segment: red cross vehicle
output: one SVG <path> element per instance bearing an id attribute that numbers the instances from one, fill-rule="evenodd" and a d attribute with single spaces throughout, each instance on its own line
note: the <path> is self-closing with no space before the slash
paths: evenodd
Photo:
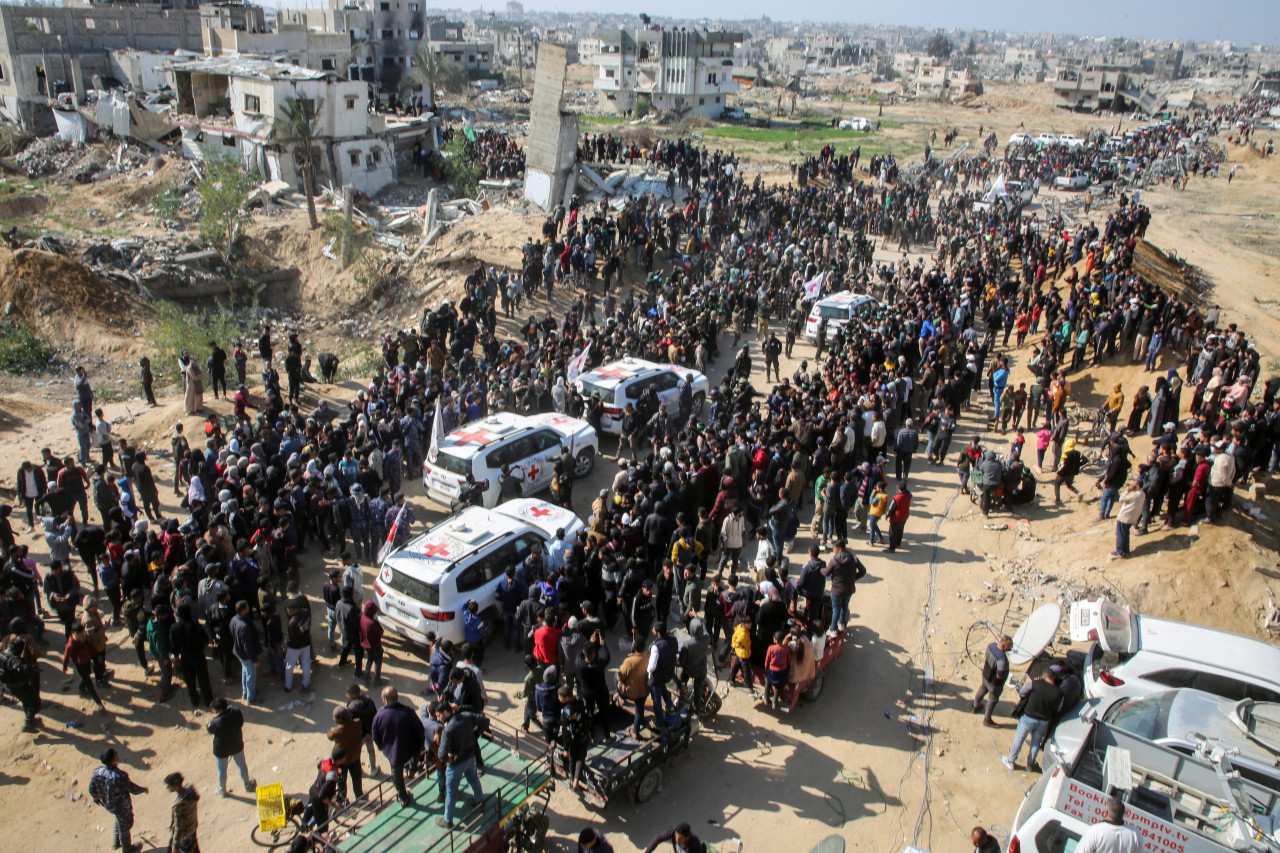
<path id="1" fill-rule="evenodd" d="M 538 494 L 550 486 L 555 462 L 568 453 L 574 477 L 584 477 L 592 471 L 599 449 L 599 440 L 595 430 L 586 421 L 555 413 L 524 416 L 508 412 L 499 412 L 481 420 L 471 422 L 443 436 L 435 459 L 423 461 L 422 472 L 424 491 L 429 499 L 450 509 L 459 498 L 468 474 L 489 485 L 482 493 L 484 506 L 495 507 L 503 495 L 502 473 L 504 466 L 515 472 L 515 496 L 522 497 Z M 505 497 L 513 497 L 509 487 Z"/>
<path id="2" fill-rule="evenodd" d="M 583 373 L 577 381 L 577 388 L 584 397 L 598 396 L 605 407 L 601 425 L 604 432 L 620 435 L 623 412 L 627 403 L 637 404 L 646 390 L 652 388 L 659 401 L 666 403 L 668 412 L 673 414 L 678 410 L 683 382 L 691 385 L 691 406 L 694 413 L 701 413 L 709 388 L 707 377 L 698 371 L 675 364 L 661 364 L 637 358 L 626 358 Z"/>
<path id="3" fill-rule="evenodd" d="M 585 525 L 572 511 L 537 499 L 516 497 L 494 508 L 469 507 L 451 516 L 389 554 L 381 566 L 373 591 L 379 608 L 378 618 L 390 637 L 398 637 L 411 644 L 425 645 L 428 631 L 459 644 L 465 640 L 464 612 L 469 599 L 478 602 L 480 615 L 488 625 L 487 641 L 497 638 L 503 629 L 498 589 L 509 566 L 521 567 L 535 548 L 545 554 L 558 529 L 563 529 L 570 540 Z"/>

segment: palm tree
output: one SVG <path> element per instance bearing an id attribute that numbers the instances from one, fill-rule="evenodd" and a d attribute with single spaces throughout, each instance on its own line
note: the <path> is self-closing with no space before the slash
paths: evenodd
<path id="1" fill-rule="evenodd" d="M 460 65 L 444 59 L 442 55 L 427 47 L 418 49 L 410 60 L 414 71 L 400 83 L 401 89 L 420 88 L 425 90 L 426 108 L 433 111 L 436 109 L 435 94 L 436 90 L 447 92 L 462 92 L 465 82 L 465 73 Z"/>
<path id="2" fill-rule="evenodd" d="M 317 118 L 323 103 L 298 97 L 286 99 L 280 106 L 280 115 L 276 120 L 272 133 L 275 143 L 283 149 L 291 150 L 303 179 L 304 190 L 311 230 L 319 227 L 314 201 L 315 187 L 314 182 L 315 162 L 313 145 Z"/>

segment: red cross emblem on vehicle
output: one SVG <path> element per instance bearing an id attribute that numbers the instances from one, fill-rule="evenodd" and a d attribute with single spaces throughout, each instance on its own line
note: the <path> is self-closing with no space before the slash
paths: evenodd
<path id="1" fill-rule="evenodd" d="M 529 478 L 536 478 L 540 469 L 536 464 L 530 466 L 527 473 Z"/>
<path id="2" fill-rule="evenodd" d="M 422 553 L 427 556 L 432 557 L 440 557 L 447 556 L 451 553 L 448 545 L 439 543 L 431 543 L 424 547 Z"/>
<path id="3" fill-rule="evenodd" d="M 490 442 L 493 437 L 490 433 L 480 429 L 472 429 L 455 432 L 450 435 L 449 439 L 459 444 L 474 443 L 480 445 L 484 445 Z"/>
<path id="4" fill-rule="evenodd" d="M 537 518 L 541 518 L 549 516 L 552 514 L 552 510 L 544 507 L 538 507 L 536 506 L 529 509 L 529 515 Z"/>
<path id="5" fill-rule="evenodd" d="M 609 367 L 595 371 L 598 377 L 613 378 L 623 378 L 631 375 L 629 371 L 624 368 L 616 367 Z"/>
<path id="6" fill-rule="evenodd" d="M 550 418 L 548 422 L 556 424 L 568 424 L 572 423 L 572 419 L 562 415 L 557 415 Z"/>

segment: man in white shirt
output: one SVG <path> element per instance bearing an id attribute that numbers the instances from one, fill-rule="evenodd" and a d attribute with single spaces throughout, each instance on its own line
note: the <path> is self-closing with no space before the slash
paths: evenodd
<path id="1" fill-rule="evenodd" d="M 1125 806 L 1118 798 L 1110 797 L 1105 805 L 1106 817 L 1105 822 L 1096 823 L 1084 832 L 1076 849 L 1076 853 L 1144 853 L 1144 844 L 1140 835 L 1137 831 L 1123 824 Z"/>

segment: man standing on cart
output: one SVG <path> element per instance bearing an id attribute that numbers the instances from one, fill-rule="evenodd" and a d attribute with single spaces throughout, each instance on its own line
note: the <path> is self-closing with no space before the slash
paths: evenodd
<path id="1" fill-rule="evenodd" d="M 445 793 L 444 816 L 436 818 L 436 824 L 449 830 L 454 827 L 453 817 L 454 809 L 458 797 L 461 780 L 465 775 L 470 785 L 477 805 L 485 799 L 476 765 L 476 735 L 474 725 L 469 714 L 455 713 L 450 705 L 442 702 L 437 710 L 437 719 L 444 725 L 439 746 L 439 755 L 445 766 Z"/>

